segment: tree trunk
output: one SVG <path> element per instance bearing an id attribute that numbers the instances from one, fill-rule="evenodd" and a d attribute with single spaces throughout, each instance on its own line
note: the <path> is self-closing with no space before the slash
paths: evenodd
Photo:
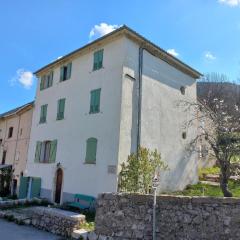
<path id="1" fill-rule="evenodd" d="M 228 186 L 228 181 L 229 179 L 226 168 L 221 168 L 220 182 L 220 186 L 223 193 L 224 197 L 231 197 L 233 196 L 231 192 L 229 191 Z"/>

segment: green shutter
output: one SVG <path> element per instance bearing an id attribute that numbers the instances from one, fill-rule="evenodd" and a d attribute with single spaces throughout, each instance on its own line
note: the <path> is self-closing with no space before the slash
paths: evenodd
<path id="1" fill-rule="evenodd" d="M 91 91 L 90 102 L 90 113 L 94 113 L 94 108 L 95 100 L 95 96 L 94 91 Z"/>
<path id="2" fill-rule="evenodd" d="M 95 109 L 94 110 L 96 113 L 100 111 L 100 99 L 101 89 L 97 89 L 95 92 Z"/>
<path id="3" fill-rule="evenodd" d="M 54 163 L 56 160 L 57 144 L 57 140 L 55 140 L 51 142 L 50 155 L 49 163 Z"/>
<path id="4" fill-rule="evenodd" d="M 45 75 L 41 77 L 40 82 L 40 91 L 44 89 Z"/>
<path id="5" fill-rule="evenodd" d="M 60 69 L 60 82 L 63 81 L 64 73 L 64 67 L 63 65 Z"/>
<path id="6" fill-rule="evenodd" d="M 57 120 L 62 120 L 64 118 L 65 104 L 65 99 L 59 99 L 58 102 L 58 109 L 57 116 Z"/>
<path id="7" fill-rule="evenodd" d="M 20 180 L 19 193 L 19 199 L 23 199 L 27 198 L 28 186 L 29 179 L 30 178 L 21 176 Z"/>
<path id="8" fill-rule="evenodd" d="M 93 70 L 97 70 L 98 68 L 98 52 L 94 52 L 94 57 L 93 66 Z"/>
<path id="9" fill-rule="evenodd" d="M 41 162 L 40 161 L 41 152 L 42 142 L 38 141 L 37 142 L 36 146 L 35 157 L 34 162 L 37 163 Z"/>
<path id="10" fill-rule="evenodd" d="M 40 197 L 41 185 L 41 178 L 33 177 L 32 179 L 31 190 L 31 194 L 30 198 L 38 198 Z"/>
<path id="11" fill-rule="evenodd" d="M 50 75 L 50 79 L 49 86 L 47 87 L 51 87 L 53 84 L 53 73 L 55 72 L 51 71 Z"/>
<path id="12" fill-rule="evenodd" d="M 71 75 L 72 63 L 68 63 L 67 66 L 67 79 L 70 79 L 71 77 Z"/>
<path id="13" fill-rule="evenodd" d="M 97 147 L 97 139 L 95 138 L 89 138 L 86 143 L 86 155 L 85 162 L 88 163 L 96 163 L 96 159 Z"/>
<path id="14" fill-rule="evenodd" d="M 101 89 L 99 89 L 91 91 L 90 107 L 90 113 L 98 113 L 100 110 L 100 101 Z"/>
<path id="15" fill-rule="evenodd" d="M 48 105 L 46 104 L 44 105 L 42 105 L 41 108 L 40 119 L 40 123 L 45 123 L 46 122 L 47 114 L 47 109 Z"/>
<path id="16" fill-rule="evenodd" d="M 103 50 L 104 49 L 98 51 L 98 69 L 102 68 L 103 62 Z"/>

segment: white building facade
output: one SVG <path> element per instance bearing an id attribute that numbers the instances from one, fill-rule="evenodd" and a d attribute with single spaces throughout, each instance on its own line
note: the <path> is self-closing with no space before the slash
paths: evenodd
<path id="1" fill-rule="evenodd" d="M 196 123 L 187 129 L 183 126 L 192 114 L 183 110 L 178 103 L 182 101 L 196 101 L 196 79 L 201 76 L 198 72 L 176 59 L 127 27 L 123 27 L 50 64 L 36 72 L 39 79 L 34 109 L 26 175 L 41 178 L 41 197 L 45 197 L 54 202 L 61 203 L 72 200 L 75 193 L 96 196 L 102 192 L 116 192 L 118 185 L 118 175 L 121 163 L 126 160 L 128 155 L 136 150 L 139 145 L 160 151 L 163 160 L 168 164 L 170 170 L 162 174 L 160 191 L 171 191 L 183 189 L 186 185 L 197 182 L 197 156 L 186 148 L 197 133 Z"/>

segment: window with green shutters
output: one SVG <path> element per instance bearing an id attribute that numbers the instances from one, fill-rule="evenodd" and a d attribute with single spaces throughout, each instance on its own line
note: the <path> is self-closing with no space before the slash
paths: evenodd
<path id="1" fill-rule="evenodd" d="M 46 123 L 47 115 L 47 109 L 48 105 L 46 104 L 41 106 L 40 119 L 40 123 L 39 121 L 40 124 L 45 123 Z"/>
<path id="2" fill-rule="evenodd" d="M 71 78 L 72 63 L 71 62 L 69 63 L 68 64 L 61 67 L 60 70 L 60 82 L 65 81 Z"/>
<path id="3" fill-rule="evenodd" d="M 95 89 L 97 90 L 93 90 L 91 91 L 90 108 L 90 114 L 95 113 L 101 112 L 100 111 L 100 101 L 101 89 Z"/>
<path id="4" fill-rule="evenodd" d="M 104 51 L 102 48 L 101 50 L 94 52 L 94 55 L 93 68 L 94 71 L 102 68 L 103 66 L 103 55 Z"/>
<path id="5" fill-rule="evenodd" d="M 57 140 L 52 140 L 54 141 L 42 141 L 44 142 L 38 141 L 36 145 L 35 157 L 34 162 L 37 163 L 55 163 L 56 159 L 57 145 Z"/>
<path id="6" fill-rule="evenodd" d="M 59 99 L 58 101 L 57 116 L 57 120 L 61 120 L 64 119 L 65 104 L 65 99 Z"/>
<path id="7" fill-rule="evenodd" d="M 90 164 L 95 164 L 96 162 L 97 145 L 97 139 L 95 138 L 89 138 L 88 140 L 87 138 L 86 147 L 86 154 L 85 163 Z"/>
<path id="8" fill-rule="evenodd" d="M 51 73 L 42 76 L 40 82 L 40 90 L 43 90 L 52 86 L 53 84 L 53 71 L 49 72 Z"/>

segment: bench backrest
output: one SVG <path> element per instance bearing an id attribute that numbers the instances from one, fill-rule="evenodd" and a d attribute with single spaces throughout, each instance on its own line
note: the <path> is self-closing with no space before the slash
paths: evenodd
<path id="1" fill-rule="evenodd" d="M 74 197 L 74 202 L 80 203 L 82 205 L 87 207 L 94 208 L 95 202 L 96 199 L 94 197 L 86 195 L 80 194 L 75 194 Z"/>

